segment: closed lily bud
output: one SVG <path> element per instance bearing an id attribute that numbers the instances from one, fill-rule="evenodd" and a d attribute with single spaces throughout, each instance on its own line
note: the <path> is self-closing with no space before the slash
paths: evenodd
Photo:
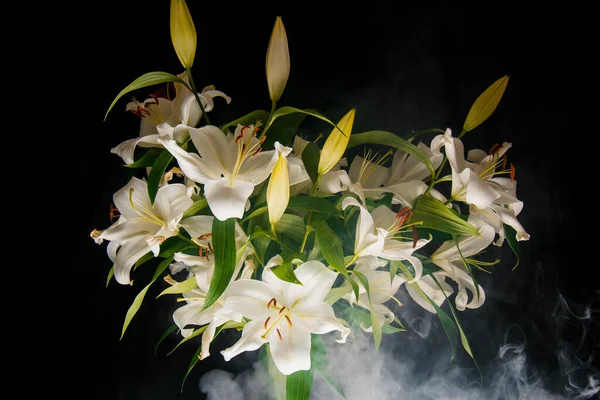
<path id="1" fill-rule="evenodd" d="M 321 151 L 319 160 L 318 171 L 320 177 L 332 169 L 339 161 L 342 157 L 347 147 L 354 122 L 355 110 L 353 107 L 347 114 L 342 117 L 325 142 Z"/>
<path id="2" fill-rule="evenodd" d="M 271 175 L 267 189 L 266 198 L 268 209 L 270 225 L 273 225 L 277 223 L 283 215 L 288 204 L 290 195 L 289 175 L 286 156 L 291 152 L 292 149 L 281 145 L 279 142 L 275 142 L 275 148 L 278 153 L 278 160 L 271 173 Z"/>
<path id="3" fill-rule="evenodd" d="M 195 27 L 185 0 L 171 0 L 170 17 L 170 29 L 172 42 L 178 57 L 181 63 L 186 69 L 190 68 L 193 64 L 196 50 L 197 38 Z"/>
<path id="4" fill-rule="evenodd" d="M 473 104 L 469 112 L 463 127 L 466 132 L 471 131 L 482 123 L 494 112 L 500 101 L 503 95 L 507 85 L 509 78 L 506 75 L 496 81 L 485 90 L 476 100 Z"/>
<path id="5" fill-rule="evenodd" d="M 269 92 L 271 100 L 275 102 L 279 100 L 285 88 L 289 76 L 290 68 L 290 61 L 287 37 L 281 17 L 277 16 L 274 27 L 271 35 L 266 58 L 266 73 Z"/>

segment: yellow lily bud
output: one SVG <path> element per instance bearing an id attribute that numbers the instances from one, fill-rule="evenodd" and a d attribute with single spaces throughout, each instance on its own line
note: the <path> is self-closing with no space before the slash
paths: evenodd
<path id="1" fill-rule="evenodd" d="M 271 35 L 266 58 L 266 73 L 268 86 L 270 97 L 272 101 L 278 101 L 283 93 L 289 76 L 290 68 L 290 63 L 288 43 L 286 32 L 281 17 L 277 16 L 274 27 Z"/>
<path id="2" fill-rule="evenodd" d="M 328 172 L 342 157 L 347 147 L 354 121 L 355 113 L 355 109 L 353 108 L 338 122 L 337 127 L 333 129 L 331 133 L 325 142 L 321 151 L 318 168 L 318 174 L 321 176 Z"/>
<path id="3" fill-rule="evenodd" d="M 473 104 L 464 123 L 463 128 L 466 132 L 471 131 L 482 123 L 494 112 L 500 101 L 506 88 L 509 78 L 509 77 L 505 75 L 487 88 L 476 100 Z"/>
<path id="4" fill-rule="evenodd" d="M 190 68 L 193 64 L 196 50 L 197 38 L 195 27 L 185 0 L 171 0 L 170 17 L 170 29 L 172 42 L 179 60 L 186 69 Z"/>
<path id="5" fill-rule="evenodd" d="M 290 195 L 289 175 L 286 156 L 292 150 L 283 146 L 278 142 L 276 142 L 275 146 L 278 153 L 278 160 L 271 173 L 271 175 L 267 189 L 266 198 L 268 209 L 270 223 L 273 225 L 277 223 L 283 215 L 288 204 Z"/>

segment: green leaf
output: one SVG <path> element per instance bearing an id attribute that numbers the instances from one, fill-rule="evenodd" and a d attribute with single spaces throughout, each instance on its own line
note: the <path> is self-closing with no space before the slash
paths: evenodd
<path id="1" fill-rule="evenodd" d="M 168 294 L 180 294 L 189 292 L 194 289 L 198 287 L 195 276 L 183 281 L 178 283 L 162 291 L 157 297 L 157 298 L 163 295 Z"/>
<path id="2" fill-rule="evenodd" d="M 303 218 L 296 215 L 290 214 L 284 214 L 278 222 L 276 223 L 275 228 L 276 232 L 280 234 L 285 235 L 300 244 L 303 240 L 306 229 L 305 223 Z"/>
<path id="3" fill-rule="evenodd" d="M 433 176 L 435 171 L 429 157 L 419 148 L 406 140 L 401 138 L 393 133 L 386 131 L 369 131 L 363 133 L 351 135 L 347 148 L 351 148 L 359 145 L 370 144 L 376 144 L 390 146 L 403 151 L 411 155 L 424 164 Z"/>
<path id="4" fill-rule="evenodd" d="M 286 381 L 286 400 L 308 400 L 310 396 L 311 391 L 314 377 L 314 370 L 312 366 L 308 371 L 301 370 L 287 376 Z"/>
<path id="5" fill-rule="evenodd" d="M 114 265 L 109 271 L 106 282 L 106 286 L 107 288 L 111 280 L 114 275 Z"/>
<path id="6" fill-rule="evenodd" d="M 126 94 L 138 89 L 162 83 L 173 82 L 177 82 L 187 87 L 190 91 L 192 90 L 186 82 L 174 75 L 169 73 L 157 71 L 158 72 L 149 72 L 137 78 L 119 93 L 110 105 L 105 115 L 104 120 L 105 120 L 111 110 L 120 98 Z"/>
<path id="7" fill-rule="evenodd" d="M 341 242 L 339 238 L 324 221 L 312 225 L 315 231 L 316 241 L 326 261 L 345 277 L 352 287 L 357 300 L 359 296 L 359 288 L 357 283 L 352 279 L 350 277 L 347 271 Z"/>
<path id="8" fill-rule="evenodd" d="M 398 327 L 395 327 L 389 324 L 384 324 L 381 329 L 382 333 L 385 334 L 392 334 L 400 332 L 406 332 L 406 329 Z"/>
<path id="9" fill-rule="evenodd" d="M 166 258 L 172 256 L 178 252 L 182 252 L 187 249 L 196 247 L 198 247 L 176 236 L 174 236 L 167 239 L 161 244 L 160 248 L 160 252 L 158 257 Z M 149 252 L 150 258 L 152 258 L 153 254 Z"/>
<path id="10" fill-rule="evenodd" d="M 297 278 L 294 272 L 291 261 L 287 261 L 289 262 L 285 262 L 281 265 L 271 268 L 271 271 L 280 279 L 284 281 L 296 284 L 302 285 L 300 281 Z"/>
<path id="11" fill-rule="evenodd" d="M 182 219 L 185 219 L 196 215 L 206 208 L 208 204 L 206 199 L 202 199 L 195 201 L 183 214 Z"/>
<path id="12" fill-rule="evenodd" d="M 134 300 L 127 312 L 126 315 L 122 330 L 121 339 L 122 339 L 128 326 L 135 315 L 139 309 L 148 290 L 152 283 L 154 283 L 158 277 L 162 274 L 172 261 L 173 257 L 165 258 L 157 267 L 150 283 L 140 291 Z"/>
<path id="13" fill-rule="evenodd" d="M 161 181 L 164 173 L 167 167 L 173 158 L 173 155 L 168 151 L 164 150 L 162 154 L 157 158 L 153 165 L 148 177 L 148 185 L 147 183 L 149 197 L 152 204 L 153 204 Z"/>
<path id="14" fill-rule="evenodd" d="M 170 355 L 179 347 L 184 343 L 200 335 L 208 328 L 208 324 L 207 324 L 195 330 L 188 336 L 181 339 L 179 343 L 167 354 Z"/>
<path id="15" fill-rule="evenodd" d="M 184 376 L 181 387 L 181 393 L 183 392 L 183 388 L 186 380 L 189 374 L 193 368 L 197 363 L 200 359 L 198 357 L 200 353 L 202 348 L 201 345 L 200 345 L 193 355 L 187 370 Z"/>
<path id="16" fill-rule="evenodd" d="M 126 167 L 131 168 L 143 168 L 152 166 L 163 150 L 157 148 L 153 148 L 145 152 L 143 156 L 139 159 L 130 164 L 125 165 Z"/>
<path id="17" fill-rule="evenodd" d="M 480 297 L 480 292 L 478 283 L 476 278 L 469 264 L 463 255 L 459 244 L 458 236 L 453 235 L 453 239 L 464 266 L 467 272 L 472 279 L 474 285 L 476 289 L 476 294 L 478 300 Z"/>
<path id="18" fill-rule="evenodd" d="M 331 215 L 341 216 L 340 211 L 329 201 L 323 198 L 311 196 L 303 195 L 297 195 L 290 198 L 288 205 L 288 209 L 303 211 L 312 211 L 317 212 L 322 214 Z"/>
<path id="19" fill-rule="evenodd" d="M 261 206 L 257 208 L 248 215 L 246 217 L 245 216 L 241 222 L 242 224 L 247 221 L 260 215 L 267 213 L 268 209 L 268 206 L 264 205 L 266 206 Z"/>
<path id="20" fill-rule="evenodd" d="M 157 354 L 158 348 L 159 346 L 164 340 L 169 335 L 173 332 L 178 329 L 178 328 L 177 324 L 174 323 L 162 334 L 155 346 L 155 357 Z"/>
<path id="21" fill-rule="evenodd" d="M 266 129 L 267 129 L 273 124 L 275 120 L 285 115 L 296 113 L 300 113 L 312 116 L 328 123 L 335 128 L 336 124 L 320 113 L 314 110 L 306 109 L 299 109 L 294 107 L 286 106 L 278 109 L 273 113 L 272 118 L 269 124 Z"/>
<path id="22" fill-rule="evenodd" d="M 274 141 L 278 141 L 285 146 L 292 146 L 294 137 L 297 132 L 299 127 L 306 117 L 306 114 L 294 113 L 279 118 L 275 121 L 272 124 L 269 128 L 267 138 L 263 144 L 263 148 L 268 149 L 274 149 Z"/>
<path id="23" fill-rule="evenodd" d="M 138 267 L 142 265 L 149 260 L 154 258 L 154 254 L 150 251 L 143 256 L 134 264 L 133 268 L 134 272 Z M 164 254 L 159 254 L 159 256 L 164 258 L 169 256 L 162 255 Z M 163 249 L 165 244 L 168 240 L 161 245 L 161 249 Z"/>
<path id="24" fill-rule="evenodd" d="M 516 238 L 516 232 L 511 226 L 504 224 L 506 241 L 507 241 L 510 248 L 516 257 L 517 261 L 512 270 L 515 270 L 519 266 L 520 260 L 519 256 L 520 252 L 520 245 Z"/>
<path id="25" fill-rule="evenodd" d="M 214 252 L 214 258 L 215 262 L 214 273 L 212 277 L 207 295 L 202 310 L 204 310 L 211 306 L 218 300 L 229 284 L 234 273 L 236 261 L 235 226 L 235 218 L 230 218 L 222 222 L 218 218 L 214 218 L 212 228 L 212 244 Z"/>
<path id="26" fill-rule="evenodd" d="M 358 271 L 354 270 L 353 273 L 362 284 L 366 291 L 369 302 L 370 318 L 375 348 L 375 352 L 377 352 L 380 346 L 382 337 L 382 333 L 380 323 L 378 319 L 377 314 L 374 308 L 370 298 L 370 288 L 368 280 L 363 274 Z"/>
<path id="27" fill-rule="evenodd" d="M 263 123 L 267 122 L 269 116 L 269 112 L 262 110 L 255 110 L 235 120 L 221 126 L 220 128 L 223 132 L 227 133 L 228 129 L 231 127 L 237 127 L 238 124 L 243 125 L 247 125 L 256 124 L 258 120 L 262 121 Z"/>
<path id="28" fill-rule="evenodd" d="M 478 230 L 472 225 L 462 219 L 450 209 L 445 206 L 442 202 L 428 195 L 419 195 L 416 200 L 413 207 L 413 213 L 409 222 L 414 222 L 423 221 L 422 227 L 436 230 L 448 233 L 454 235 L 458 235 L 481 236 Z"/>
<path id="29" fill-rule="evenodd" d="M 302 153 L 301 157 L 304 164 L 307 172 L 310 178 L 313 183 L 317 181 L 318 177 L 318 167 L 320 155 L 320 150 L 318 146 L 313 142 L 309 142 L 305 147 Z"/>

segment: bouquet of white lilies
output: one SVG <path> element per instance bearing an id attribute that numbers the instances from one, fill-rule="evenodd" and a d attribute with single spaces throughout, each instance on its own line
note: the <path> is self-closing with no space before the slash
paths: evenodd
<path id="1" fill-rule="evenodd" d="M 486 291 L 478 284 L 475 272 L 499 262 L 485 261 L 481 255 L 490 245 L 501 246 L 506 242 L 517 255 L 518 242 L 530 238 L 517 219 L 524 205 L 516 196 L 515 167 L 506 160 L 511 144 L 493 145 L 489 151 L 473 149 L 466 154 L 461 138 L 485 121 L 495 110 L 509 81 L 507 76 L 498 79 L 475 100 L 458 137 L 449 128 L 414 131 L 405 137 L 388 131 L 352 132 L 355 118 L 360 118 L 360 110 L 352 109 L 334 122 L 318 111 L 276 105 L 285 89 L 291 65 L 283 20 L 277 16 L 266 54 L 266 78 L 273 109 L 255 111 L 230 122 L 214 125 L 208 114 L 219 102 L 230 104 L 231 98 L 211 85 L 198 92 L 191 73 L 197 42 L 193 20 L 184 0 L 172 0 L 170 20 L 172 42 L 185 71 L 177 75 L 164 72 L 147 72 L 121 91 L 111 104 L 106 115 L 124 95 L 144 88 L 146 101 L 129 101 L 124 108 L 141 118 L 139 135 L 111 149 L 134 173 L 128 183 L 114 194 L 110 210 L 112 226 L 90 233 L 97 244 L 108 241 L 107 254 L 113 264 L 108 277 L 123 285 L 133 285 L 132 273 L 143 264 L 157 263 L 152 281 L 142 288 L 125 317 L 123 335 L 137 312 L 151 284 L 162 278 L 168 285 L 161 295 L 172 295 L 182 305 L 174 310 L 173 323 L 160 340 L 173 332 L 182 336 L 180 344 L 202 336 L 187 372 L 199 361 L 211 356 L 211 342 L 224 330 L 240 331 L 238 341 L 219 351 L 227 362 L 243 352 L 261 349 L 271 368 L 288 399 L 308 399 L 315 373 L 328 374 L 323 362 L 324 346 L 331 337 L 341 348 L 353 329 L 371 333 L 377 349 L 384 335 L 404 331 L 397 292 L 404 289 L 414 302 L 438 317 L 451 342 L 461 343 L 467 354 L 473 356 L 456 312 L 483 306 Z M 304 118 L 317 118 L 331 133 L 301 138 L 297 131 Z M 427 144 L 417 140 L 430 134 Z"/>

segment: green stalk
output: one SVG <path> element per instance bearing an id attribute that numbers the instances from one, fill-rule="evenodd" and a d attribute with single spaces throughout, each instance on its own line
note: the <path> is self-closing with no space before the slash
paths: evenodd
<path id="1" fill-rule="evenodd" d="M 188 66 L 186 69 L 191 87 L 192 88 L 192 92 L 194 95 L 197 101 L 202 112 L 202 114 L 205 119 L 207 124 L 211 126 L 211 124 L 210 120 L 207 114 L 197 93 L 197 91 L 192 75 L 191 70 Z"/>

